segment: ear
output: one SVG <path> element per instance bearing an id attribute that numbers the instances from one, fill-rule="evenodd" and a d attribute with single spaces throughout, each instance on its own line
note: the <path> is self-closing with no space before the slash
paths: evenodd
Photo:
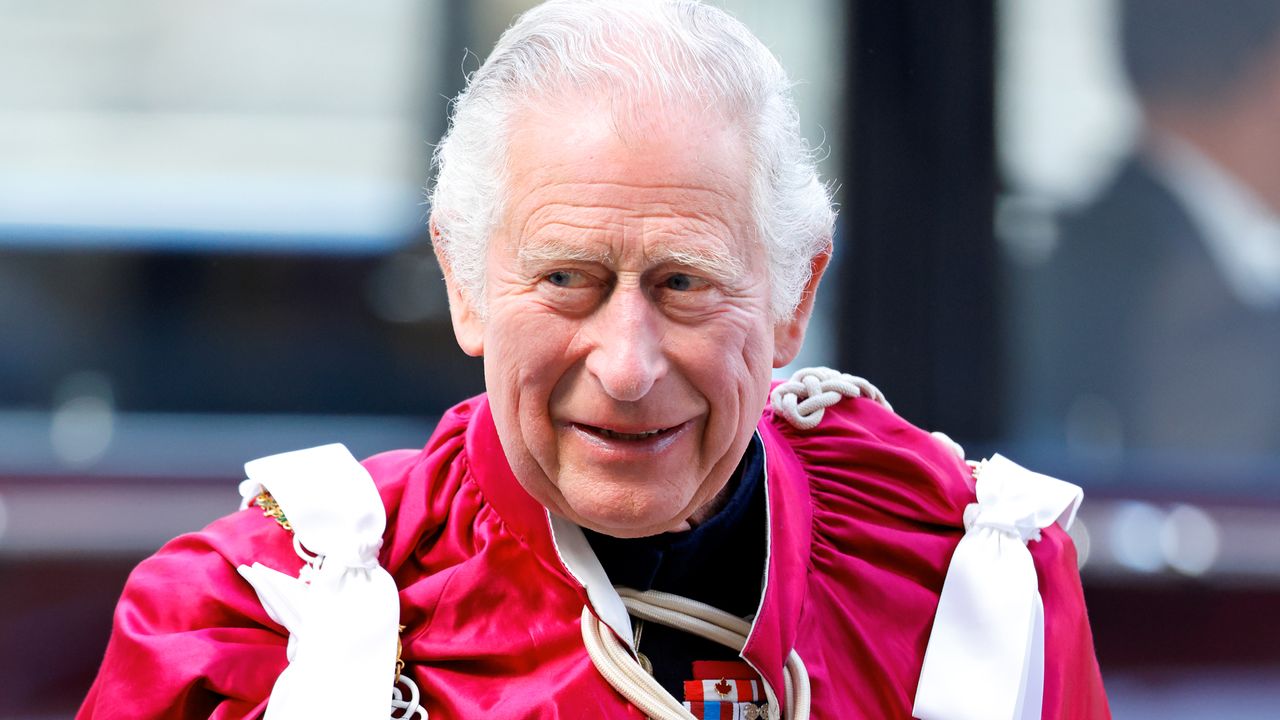
<path id="1" fill-rule="evenodd" d="M 831 258 L 831 245 L 829 245 L 811 260 L 811 273 L 802 293 L 800 302 L 791 318 L 776 321 L 774 325 L 774 350 L 773 367 L 778 368 L 787 365 L 796 357 L 803 343 L 808 323 L 812 314 L 818 286 Z"/>
<path id="2" fill-rule="evenodd" d="M 458 344 L 467 355 L 478 357 L 483 356 L 484 324 L 467 294 L 462 291 L 454 276 L 450 263 L 442 250 L 441 233 L 433 212 L 429 224 L 433 250 L 444 275 L 447 291 L 452 324 Z"/>

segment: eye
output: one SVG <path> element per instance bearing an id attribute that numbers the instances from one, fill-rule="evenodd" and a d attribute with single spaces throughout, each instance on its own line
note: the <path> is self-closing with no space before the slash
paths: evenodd
<path id="1" fill-rule="evenodd" d="M 544 280 L 554 286 L 561 288 L 573 288 L 582 287 L 587 284 L 587 277 L 581 272 L 570 270 L 555 270 L 545 275 Z"/>
<path id="2" fill-rule="evenodd" d="M 679 292 L 695 291 L 705 287 L 709 284 L 705 280 L 686 274 L 678 273 L 669 276 L 664 280 L 662 284 L 665 289 L 673 290 Z"/>

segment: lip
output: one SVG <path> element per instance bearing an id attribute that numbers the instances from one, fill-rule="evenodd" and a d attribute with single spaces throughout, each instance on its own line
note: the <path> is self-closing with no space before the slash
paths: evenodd
<path id="1" fill-rule="evenodd" d="M 561 425 L 570 435 L 581 440 L 588 446 L 605 455 L 622 459 L 639 456 L 659 454 L 665 451 L 688 433 L 693 424 L 692 419 L 678 424 L 660 429 L 650 426 L 646 427 L 634 426 L 604 426 L 575 422 L 566 422 Z"/>

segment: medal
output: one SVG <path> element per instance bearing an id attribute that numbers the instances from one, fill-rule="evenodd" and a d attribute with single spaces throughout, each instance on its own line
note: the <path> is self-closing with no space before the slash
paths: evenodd
<path id="1" fill-rule="evenodd" d="M 684 682 L 684 707 L 697 718 L 712 720 L 764 720 L 767 716 L 763 705 L 755 704 L 765 702 L 760 678 L 747 663 L 739 661 L 694 661 L 693 666 L 694 679 Z"/>

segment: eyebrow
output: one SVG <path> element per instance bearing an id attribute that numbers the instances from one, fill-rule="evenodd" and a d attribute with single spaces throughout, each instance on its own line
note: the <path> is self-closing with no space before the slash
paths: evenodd
<path id="1" fill-rule="evenodd" d="M 688 268 L 698 274 L 706 276 L 718 282 L 728 284 L 740 279 L 745 272 L 745 265 L 737 255 L 716 249 L 704 248 L 680 248 L 662 247 L 647 256 L 652 265 L 675 265 Z M 610 249 L 597 250 L 589 248 L 567 246 L 552 242 L 525 244 L 517 252 L 518 261 L 522 264 L 539 264 L 559 262 L 590 262 L 611 266 L 615 265 L 613 253 Z"/>
<path id="2" fill-rule="evenodd" d="M 691 248 L 687 249 L 663 248 L 650 257 L 657 264 L 667 264 L 688 267 L 721 283 L 728 284 L 740 279 L 745 274 L 745 265 L 739 257 L 731 253 L 709 248 Z"/>
<path id="3" fill-rule="evenodd" d="M 518 262 L 522 264 L 537 264 L 567 261 L 574 262 L 594 262 L 607 265 L 612 265 L 612 252 L 607 249 L 600 251 L 588 248 L 578 247 L 572 247 L 552 242 L 522 244 L 518 250 L 517 255 Z"/>

